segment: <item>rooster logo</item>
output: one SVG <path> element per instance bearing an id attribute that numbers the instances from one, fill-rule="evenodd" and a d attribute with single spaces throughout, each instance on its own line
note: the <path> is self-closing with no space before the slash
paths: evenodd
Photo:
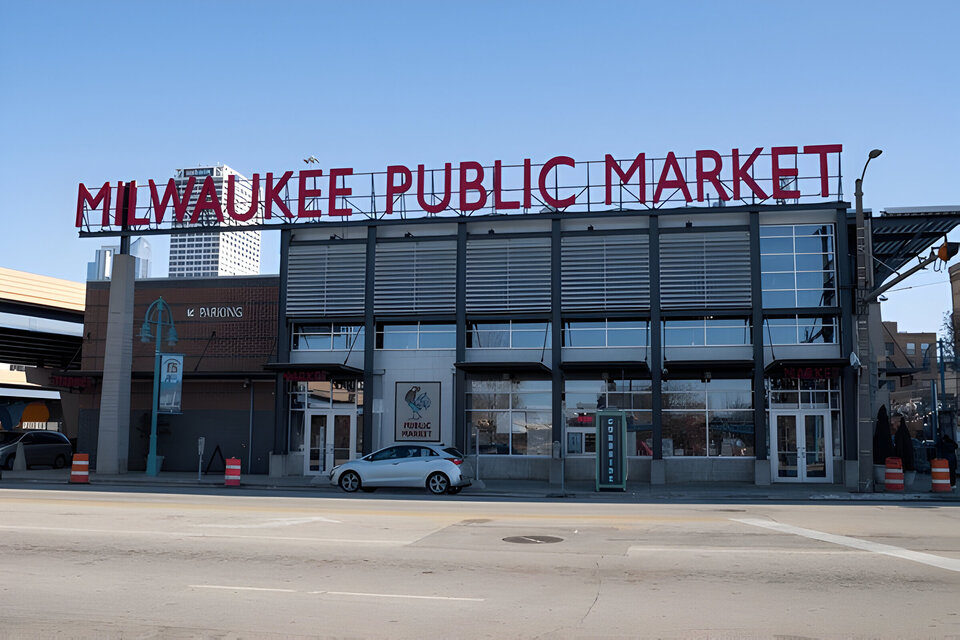
<path id="1" fill-rule="evenodd" d="M 411 409 L 413 413 L 413 419 L 417 420 L 421 419 L 420 411 L 431 407 L 431 402 L 426 392 L 420 393 L 420 386 L 412 386 L 404 396 L 404 400 Z"/>

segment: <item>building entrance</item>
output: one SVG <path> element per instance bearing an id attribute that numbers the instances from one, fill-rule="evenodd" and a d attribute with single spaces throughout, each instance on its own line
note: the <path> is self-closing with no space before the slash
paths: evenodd
<path id="1" fill-rule="evenodd" d="M 318 475 L 326 473 L 332 468 L 349 460 L 352 452 L 356 450 L 356 412 L 348 412 L 336 410 L 306 412 L 305 438 L 308 453 L 304 461 L 305 466 L 304 471 L 305 475 Z"/>
<path id="2" fill-rule="evenodd" d="M 771 441 L 773 445 L 771 454 L 772 477 L 775 482 L 833 482 L 832 439 L 829 411 L 800 410 L 771 412 Z"/>

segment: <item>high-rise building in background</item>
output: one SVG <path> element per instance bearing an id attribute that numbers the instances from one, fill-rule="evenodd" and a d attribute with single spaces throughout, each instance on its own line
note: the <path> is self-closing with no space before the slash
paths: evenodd
<path id="1" fill-rule="evenodd" d="M 86 280 L 91 281 L 107 280 L 111 278 L 114 255 L 120 252 L 119 244 L 112 246 L 104 246 L 97 250 L 94 262 L 88 262 Z M 148 241 L 144 238 L 139 238 L 131 243 L 130 254 L 135 257 L 135 278 L 141 279 L 150 278 L 152 256 L 152 249 Z"/>
<path id="2" fill-rule="evenodd" d="M 236 231 L 222 232 L 216 229 L 225 226 L 238 226 L 257 223 L 261 218 L 259 213 L 247 222 L 239 222 L 225 215 L 223 223 L 218 221 L 213 211 L 205 210 L 201 212 L 201 223 L 211 228 L 210 232 L 192 232 L 172 235 L 170 239 L 169 278 L 247 275 L 257 275 L 260 271 L 260 231 Z M 218 200 L 225 209 L 227 202 L 228 176 L 235 175 L 235 207 L 237 211 L 246 211 L 251 201 L 251 191 L 249 181 L 239 173 L 224 165 L 180 169 L 176 171 L 175 182 L 182 195 L 190 178 L 195 178 L 195 183 L 187 210 L 192 212 L 205 180 L 209 177 L 213 178 Z"/>

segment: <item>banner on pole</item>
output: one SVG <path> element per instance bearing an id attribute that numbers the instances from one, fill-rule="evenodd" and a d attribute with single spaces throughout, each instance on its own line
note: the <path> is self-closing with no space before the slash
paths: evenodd
<path id="1" fill-rule="evenodd" d="M 184 354 L 161 354 L 161 372 L 159 397 L 158 402 L 158 413 L 181 413 L 181 407 L 183 367 Z"/>

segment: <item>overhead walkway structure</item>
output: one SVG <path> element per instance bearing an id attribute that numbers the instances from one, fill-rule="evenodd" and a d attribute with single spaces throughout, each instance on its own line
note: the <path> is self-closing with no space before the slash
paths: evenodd
<path id="1" fill-rule="evenodd" d="M 85 284 L 0 267 L 0 363 L 67 371 L 79 368 L 82 340 L 86 289 Z"/>

